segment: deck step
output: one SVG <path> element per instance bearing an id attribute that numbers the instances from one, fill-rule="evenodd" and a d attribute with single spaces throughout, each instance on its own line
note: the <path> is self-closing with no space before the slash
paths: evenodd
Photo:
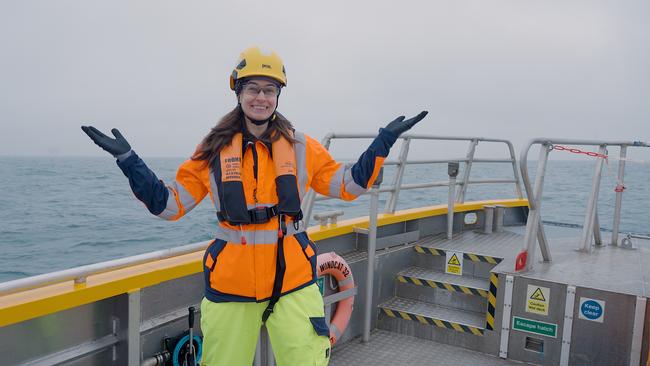
<path id="1" fill-rule="evenodd" d="M 495 265 L 501 262 L 503 258 L 497 256 L 481 254 L 458 250 L 459 252 L 463 252 L 463 259 L 466 260 L 479 263 L 487 263 Z M 415 251 L 422 254 L 428 254 L 436 256 L 446 256 L 446 252 L 448 249 L 439 248 L 434 244 L 417 244 L 413 247 Z"/>
<path id="2" fill-rule="evenodd" d="M 394 318 L 416 321 L 422 324 L 430 325 L 434 325 L 438 327 L 479 336 L 484 334 L 485 314 L 450 308 L 425 302 L 397 297 L 394 297 L 379 305 L 381 313 Z"/>
<path id="3" fill-rule="evenodd" d="M 397 280 L 403 283 L 410 283 L 416 285 L 442 289 L 453 292 L 457 292 L 487 298 L 489 290 L 489 281 L 485 279 L 468 276 L 462 276 L 447 274 L 443 272 L 417 267 L 411 267 L 397 273 Z"/>
<path id="4" fill-rule="evenodd" d="M 416 245 L 415 248 L 419 253 L 426 253 L 439 256 L 444 256 L 447 251 L 455 251 L 465 253 L 464 258 L 469 261 L 487 263 L 495 265 L 502 261 L 503 258 L 512 256 L 513 257 L 519 252 L 523 238 L 522 235 L 507 231 L 497 233 L 487 234 L 472 232 L 455 233 L 452 239 L 447 239 L 446 233 L 437 234 L 422 238 Z"/>

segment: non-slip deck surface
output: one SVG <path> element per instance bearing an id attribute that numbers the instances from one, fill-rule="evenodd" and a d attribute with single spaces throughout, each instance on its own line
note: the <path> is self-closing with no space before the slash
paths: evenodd
<path id="1" fill-rule="evenodd" d="M 338 347 L 334 348 L 329 366 L 359 366 L 363 365 L 382 366 L 392 366 L 399 365 L 407 366 L 422 365 L 439 366 L 462 365 L 500 366 L 505 365 L 526 365 L 522 363 L 503 359 L 469 350 L 382 330 L 377 330 L 371 333 L 370 343 L 364 345 L 358 338 Z"/>
<path id="2" fill-rule="evenodd" d="M 422 239 L 417 243 L 423 247 L 429 247 L 437 249 L 457 251 L 502 258 L 516 253 L 522 244 L 522 236 L 516 233 L 509 231 L 505 231 L 497 233 L 485 234 L 473 231 L 468 231 L 461 233 L 455 233 L 450 241 L 444 233 L 433 235 Z"/>
<path id="3" fill-rule="evenodd" d="M 650 293 L 650 239 L 632 238 L 632 243 L 637 248 L 632 250 L 610 245 L 611 234 L 606 232 L 602 233 L 603 246 L 593 246 L 592 253 L 578 251 L 580 240 L 581 229 L 552 226 L 545 226 L 546 233 L 552 258 L 552 262 L 543 262 L 538 246 L 536 250 L 535 261 L 533 270 L 519 275 L 526 277 L 581 287 L 647 297 Z M 498 272 L 514 273 L 515 255 L 508 255 L 494 270 Z"/>
<path id="4" fill-rule="evenodd" d="M 486 279 L 478 278 L 470 276 L 462 276 L 447 274 L 443 272 L 417 267 L 409 267 L 409 268 L 399 272 L 398 276 L 414 277 L 421 280 L 446 283 L 454 285 L 468 287 L 476 289 L 481 289 L 487 291 L 489 288 L 489 281 Z"/>
<path id="5" fill-rule="evenodd" d="M 394 297 L 379 305 L 379 307 L 389 309 L 395 311 L 402 311 L 411 314 L 420 315 L 427 318 L 439 319 L 451 322 L 479 328 L 484 328 L 485 322 L 485 315 L 483 314 L 443 306 L 411 299 Z"/>

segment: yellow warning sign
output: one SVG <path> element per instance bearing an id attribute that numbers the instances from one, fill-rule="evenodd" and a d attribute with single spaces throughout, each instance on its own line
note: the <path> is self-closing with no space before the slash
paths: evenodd
<path id="1" fill-rule="evenodd" d="M 448 264 L 455 265 L 459 266 L 460 264 L 460 263 L 456 255 L 457 254 L 453 254 L 451 258 L 448 262 Z"/>
<path id="2" fill-rule="evenodd" d="M 531 296 L 530 299 L 537 300 L 545 302 L 546 300 L 541 290 L 542 289 L 538 287 Z"/>
<path id="3" fill-rule="evenodd" d="M 548 315 L 549 301 L 550 293 L 550 289 L 548 288 L 529 284 L 528 287 L 526 301 L 526 312 L 538 314 L 543 315 Z"/>
<path id="4" fill-rule="evenodd" d="M 446 268 L 445 272 L 449 274 L 462 275 L 462 270 L 463 264 L 462 265 L 463 252 L 456 252 L 446 251 Z"/>

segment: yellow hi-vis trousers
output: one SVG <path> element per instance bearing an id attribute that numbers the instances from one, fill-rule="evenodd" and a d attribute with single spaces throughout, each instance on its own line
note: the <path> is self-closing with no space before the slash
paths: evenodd
<path id="1" fill-rule="evenodd" d="M 304 288 L 283 296 L 279 299 L 266 323 L 277 366 L 312 365 L 328 365 L 330 352 L 329 330 L 325 322 L 323 300 L 317 285 L 313 284 Z M 262 315 L 268 303 L 234 302 L 214 303 L 204 298 L 201 304 L 201 329 L 204 337 L 201 366 L 250 366 L 253 362 L 257 343 L 262 323 Z"/>

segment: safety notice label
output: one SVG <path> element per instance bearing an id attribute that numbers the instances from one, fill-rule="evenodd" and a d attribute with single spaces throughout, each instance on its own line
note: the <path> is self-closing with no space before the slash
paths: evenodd
<path id="1" fill-rule="evenodd" d="M 550 289 L 548 288 L 529 284 L 527 288 L 526 307 L 526 312 L 547 316 L 549 307 L 550 295 Z"/>
<path id="2" fill-rule="evenodd" d="M 557 337 L 557 324 L 549 323 L 513 316 L 512 323 L 512 329 L 521 331 L 545 336 L 555 338 Z"/>
<path id="3" fill-rule="evenodd" d="M 603 323 L 605 310 L 605 301 L 600 300 L 581 297 L 580 299 L 579 318 L 582 319 L 596 322 Z"/>
<path id="4" fill-rule="evenodd" d="M 446 266 L 445 266 L 447 274 L 462 275 L 463 269 L 463 252 L 458 252 L 446 251 Z"/>

